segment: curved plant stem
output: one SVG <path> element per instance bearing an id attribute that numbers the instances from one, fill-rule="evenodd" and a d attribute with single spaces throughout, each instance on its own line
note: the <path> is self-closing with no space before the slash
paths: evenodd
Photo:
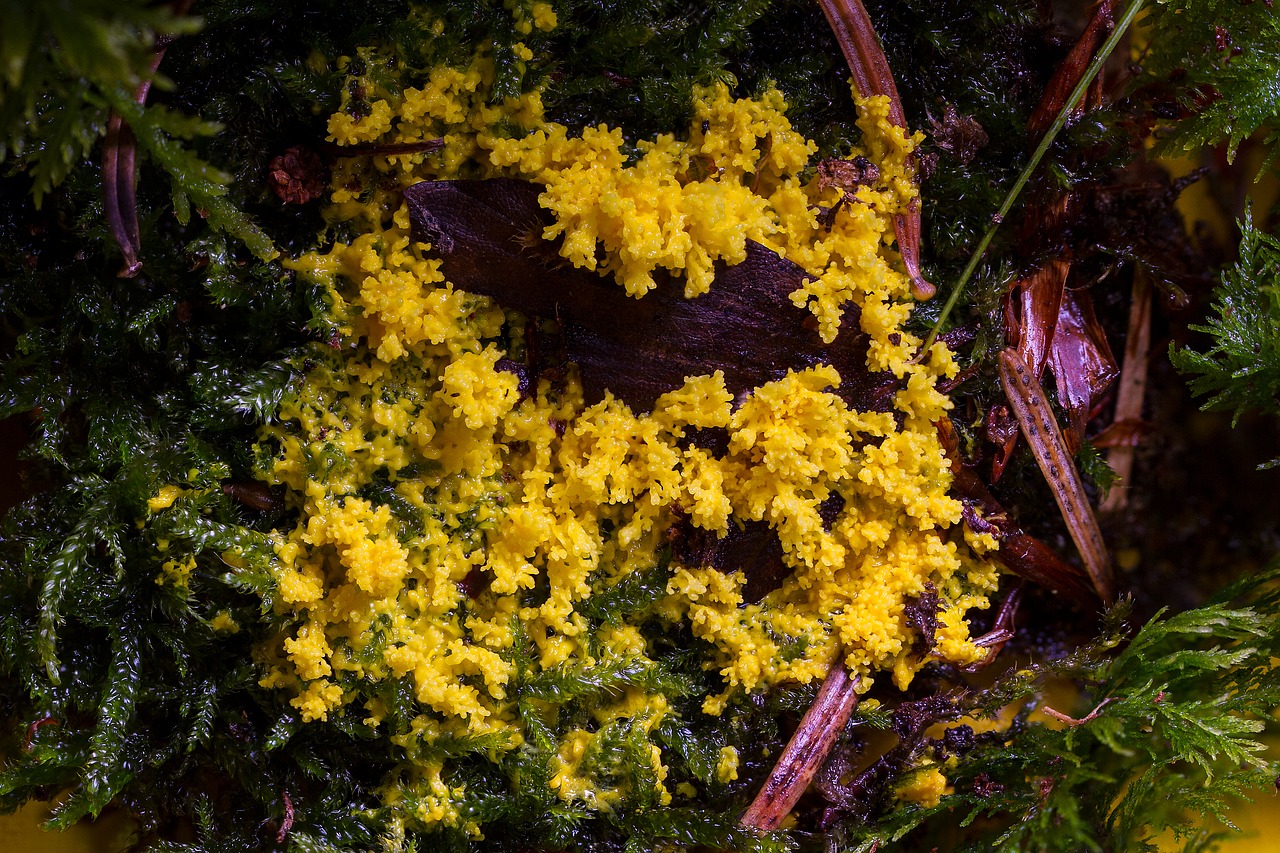
<path id="1" fill-rule="evenodd" d="M 861 0 L 817 0 L 846 59 L 857 94 L 862 98 L 881 96 L 888 99 L 889 121 L 910 136 L 905 113 L 892 72 L 873 24 Z M 922 300 L 931 299 L 936 292 L 935 286 L 924 279 L 920 269 L 921 217 L 918 198 L 913 198 L 905 211 L 894 216 L 894 228 L 899 251 L 911 285 L 913 297 Z"/>
<path id="2" fill-rule="evenodd" d="M 1143 6 L 1145 0 L 1132 0 L 1116 26 L 1068 97 L 1010 190 L 952 290 L 939 316 L 920 351 L 926 354 L 934 342 L 968 281 L 972 276 L 1001 224 L 1029 179 L 1066 123 L 1075 105 L 1079 103 Z"/>
<path id="3" fill-rule="evenodd" d="M 851 675 L 841 662 L 832 666 L 813 704 L 805 715 L 763 786 L 740 820 L 741 825 L 767 831 L 778 829 L 809 785 L 841 735 L 858 702 L 859 677 Z"/>

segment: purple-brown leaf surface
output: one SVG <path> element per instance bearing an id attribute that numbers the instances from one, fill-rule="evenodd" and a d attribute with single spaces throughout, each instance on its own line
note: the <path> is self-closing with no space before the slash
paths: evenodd
<path id="1" fill-rule="evenodd" d="M 825 363 L 837 368 L 842 380 L 835 392 L 858 410 L 889 411 L 897 384 L 890 374 L 869 374 L 866 369 L 867 338 L 858 327 L 856 310 L 847 310 L 839 337 L 830 346 L 823 343 L 809 312 L 788 298 L 806 280 L 804 270 L 761 245 L 748 241 L 746 260 L 731 267 L 718 261 L 711 291 L 691 300 L 684 297 L 682 282 L 659 274 L 657 287 L 642 298 L 629 297 L 621 286 L 591 270 L 576 268 L 558 255 L 556 244 L 541 239 L 552 215 L 538 205 L 539 185 L 509 179 L 421 182 L 405 190 L 415 239 L 431 243 L 446 279 L 459 289 L 490 296 L 506 307 L 560 322 L 567 358 L 579 366 L 587 402 L 597 402 L 609 391 L 637 411 L 648 411 L 658 396 L 682 386 L 686 378 L 722 371 L 728 391 L 737 396 L 794 371 Z"/>

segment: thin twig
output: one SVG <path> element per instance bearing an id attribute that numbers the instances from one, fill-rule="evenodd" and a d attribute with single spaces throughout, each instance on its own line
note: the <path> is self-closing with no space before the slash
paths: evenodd
<path id="1" fill-rule="evenodd" d="M 977 672 L 985 669 L 993 663 L 1005 646 L 1017 633 L 1014 622 L 1025 585 L 1020 581 L 1010 590 L 998 611 L 990 631 L 976 638 L 972 641 L 975 646 L 988 648 L 987 654 L 980 660 L 962 668 L 966 672 Z"/>
<path id="2" fill-rule="evenodd" d="M 1118 390 L 1114 422 L 1119 424 L 1140 422 L 1148 373 L 1151 334 L 1152 286 L 1146 274 L 1139 267 L 1134 273 L 1130 312 L 1123 365 Z M 1136 449 L 1130 444 L 1121 444 L 1112 448 L 1108 455 L 1108 464 L 1119 478 L 1117 486 L 1113 487 L 1099 507 L 1099 511 L 1105 513 L 1116 512 L 1126 508 Z"/>
<path id="3" fill-rule="evenodd" d="M 319 146 L 325 153 L 335 157 L 379 156 L 392 156 L 433 152 L 444 147 L 446 140 L 442 137 L 425 140 L 393 143 L 366 143 L 344 146 L 326 142 Z"/>
<path id="4" fill-rule="evenodd" d="M 863 99 L 881 95 L 889 100 L 889 122 L 909 133 L 905 113 L 892 72 L 873 24 L 861 0 L 817 0 L 832 29 L 850 68 L 854 88 Z M 913 199 L 905 212 L 897 214 L 893 220 L 898 249 L 911 284 L 913 296 L 921 300 L 930 299 L 936 292 L 935 286 L 923 278 L 920 269 L 921 216 L 918 199 Z"/>
<path id="5" fill-rule="evenodd" d="M 1114 581 L 1105 543 L 1060 429 L 1041 387 L 1031 370 L 1015 349 L 1004 349 L 999 355 L 999 372 L 1003 388 L 1024 435 L 1049 485 L 1096 590 L 1103 602 L 1110 603 L 1115 596 Z"/>
<path id="6" fill-rule="evenodd" d="M 927 337 L 922 352 L 928 351 L 984 255 L 996 232 L 1034 171 L 1065 125 L 1076 104 L 1081 100 L 1138 13 L 1144 5 L 1144 0 L 1132 0 L 1113 31 L 1071 93 L 1002 203 L 949 296 L 933 328 Z"/>
<path id="7" fill-rule="evenodd" d="M 766 831 L 776 830 L 791 811 L 811 782 L 843 731 L 858 701 L 858 678 L 850 676 L 843 664 L 837 662 L 828 674 L 813 704 L 805 715 L 760 791 L 740 819 L 740 825 Z"/>
<path id="8" fill-rule="evenodd" d="M 1045 706 L 1040 709 L 1044 714 L 1071 727 L 1082 725 L 1096 718 L 1102 708 L 1114 700 L 1114 697 L 1110 697 L 1103 700 L 1096 706 L 1085 716 L 1081 718 L 1075 718 L 1057 711 L 1051 707 Z"/>

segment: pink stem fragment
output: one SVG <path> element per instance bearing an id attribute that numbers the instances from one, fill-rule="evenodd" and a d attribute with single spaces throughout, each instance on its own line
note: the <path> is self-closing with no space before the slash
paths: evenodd
<path id="1" fill-rule="evenodd" d="M 889 102 L 889 120 L 896 126 L 908 131 L 905 114 L 892 72 L 871 20 L 861 0 L 818 0 L 850 68 L 853 84 L 860 97 L 885 96 Z M 926 301 L 936 293 L 936 287 L 923 278 L 920 268 L 921 218 L 918 199 L 913 199 L 907 211 L 894 216 L 894 226 L 899 252 L 911 284 L 913 297 Z"/>
<path id="2" fill-rule="evenodd" d="M 830 670 L 813 704 L 805 715 L 760 791 L 740 819 L 741 825 L 765 831 L 777 830 L 810 784 L 842 733 L 858 702 L 857 688 L 859 679 L 850 675 L 842 663 L 837 663 Z"/>

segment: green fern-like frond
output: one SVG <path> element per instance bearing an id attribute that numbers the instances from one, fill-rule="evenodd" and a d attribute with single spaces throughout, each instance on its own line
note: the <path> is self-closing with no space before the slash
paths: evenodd
<path id="1" fill-rule="evenodd" d="M 1232 411 L 1234 421 L 1249 409 L 1273 415 L 1280 412 L 1280 239 L 1256 228 L 1251 219 L 1247 218 L 1240 223 L 1241 235 L 1238 263 L 1224 272 L 1212 308 L 1214 315 L 1204 324 L 1190 327 L 1209 336 L 1211 344 L 1204 350 L 1171 348 L 1171 360 L 1178 369 L 1191 375 L 1190 386 L 1194 393 L 1208 397 L 1203 408 Z"/>
<path id="2" fill-rule="evenodd" d="M 1150 78 L 1173 84 L 1186 117 L 1172 125 L 1170 134 L 1161 143 L 1165 153 L 1188 152 L 1224 142 L 1231 157 L 1242 142 L 1260 130 L 1275 130 L 1280 122 L 1280 87 L 1276 80 L 1276 68 L 1280 66 L 1280 18 L 1269 3 L 1238 0 L 1165 0 L 1148 4 L 1147 37 L 1152 48 L 1142 61 Z"/>

